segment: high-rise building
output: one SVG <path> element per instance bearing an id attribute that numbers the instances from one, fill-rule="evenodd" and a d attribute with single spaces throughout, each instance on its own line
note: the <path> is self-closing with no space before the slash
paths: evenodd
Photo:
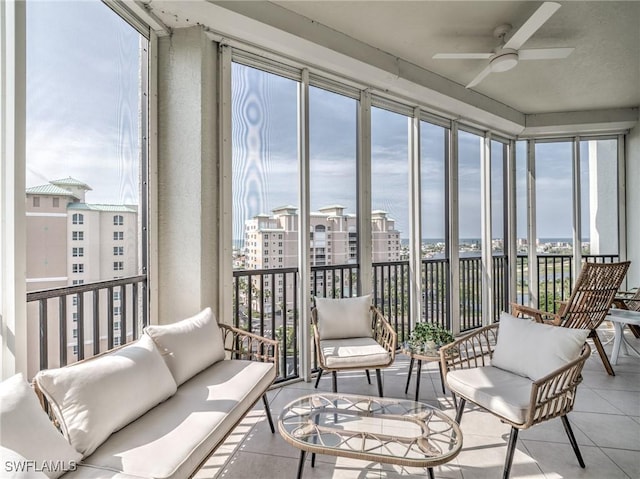
<path id="1" fill-rule="evenodd" d="M 138 224 L 137 205 L 90 204 L 85 201 L 86 192 L 91 191 L 90 186 L 71 177 L 26 189 L 27 243 L 27 292 L 114 279 L 138 274 Z M 83 316 L 92 317 L 93 303 L 75 294 L 67 297 L 66 314 L 68 361 L 73 362 L 77 356 L 77 323 Z M 28 326 L 29 347 L 38 349 L 39 339 L 38 304 L 30 302 L 28 312 Z M 99 299 L 100 318 L 99 327 L 100 349 L 105 351 L 107 338 L 107 297 L 106 292 Z M 113 303 L 114 329 L 119 330 L 122 304 L 120 287 L 113 290 Z M 84 323 L 84 347 L 93 349 L 93 322 Z M 59 338 L 59 319 L 56 315 L 56 321 L 48 323 L 49 337 Z M 29 371 L 38 371 L 38 354 L 30 356 Z M 50 351 L 49 363 L 52 367 L 57 364 L 59 356 L 58 351 Z M 52 311 L 58 311 L 58 305 L 50 304 L 49 319 Z M 114 341 L 118 344 L 121 335 L 115 334 Z M 83 313 L 78 309 L 84 304 Z"/>
<path id="2" fill-rule="evenodd" d="M 288 268 L 298 266 L 298 215 L 296 207 L 288 205 L 274 209 L 271 215 L 261 214 L 245 222 L 245 238 L 244 245 L 245 269 L 252 270 Z M 330 205 L 310 214 L 310 257 L 312 266 L 351 265 L 357 264 L 357 215 L 344 213 L 345 207 L 338 205 Z M 372 259 L 374 263 L 396 261 L 400 259 L 400 232 L 395 229 L 395 222 L 385 211 L 372 211 Z M 292 281 L 284 285 L 281 274 L 273 279 L 279 283 L 271 286 L 269 277 L 264 277 L 262 285 L 253 284 L 254 290 L 261 286 L 264 290 L 273 291 L 277 304 L 288 303 L 285 298 L 294 298 Z M 325 277 L 317 277 L 313 282 L 314 287 L 324 289 Z M 261 308 L 259 304 L 252 303 L 254 308 Z M 268 304 L 264 303 L 263 310 L 268 310 Z M 333 285 L 327 284 L 328 289 Z"/>

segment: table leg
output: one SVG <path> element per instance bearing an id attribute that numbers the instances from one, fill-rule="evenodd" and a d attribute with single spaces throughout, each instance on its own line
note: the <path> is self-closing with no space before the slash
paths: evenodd
<path id="1" fill-rule="evenodd" d="M 409 386 L 414 363 L 414 359 L 413 356 L 410 360 L 409 369 L 407 375 L 407 380 L 405 388 L 405 394 L 407 394 Z"/>
<path id="2" fill-rule="evenodd" d="M 614 328 L 614 342 L 611 355 L 611 361 L 612 365 L 616 365 L 618 358 L 622 341 L 623 341 L 623 333 L 624 335 L 623 327 L 624 325 L 620 322 L 616 321 L 612 321 Z"/>
<path id="3" fill-rule="evenodd" d="M 435 477 L 434 473 L 433 468 L 429 467 L 428 469 L 427 467 L 427 471 L 429 479 L 435 479 Z"/>
<path id="4" fill-rule="evenodd" d="M 298 467 L 297 475 L 297 479 L 301 479 L 304 467 L 304 465 L 306 457 L 306 451 L 302 450 L 301 450 Z"/>
<path id="5" fill-rule="evenodd" d="M 415 401 L 418 401 L 420 385 L 421 377 L 421 372 L 422 360 L 418 359 L 417 366 L 416 390 L 415 397 Z"/>

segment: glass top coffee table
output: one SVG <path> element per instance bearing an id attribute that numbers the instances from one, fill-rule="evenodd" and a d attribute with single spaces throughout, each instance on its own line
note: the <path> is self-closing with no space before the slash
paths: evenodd
<path id="1" fill-rule="evenodd" d="M 462 434 L 457 423 L 443 412 L 429 405 L 409 400 L 328 393 L 314 394 L 297 399 L 286 406 L 279 417 L 278 430 L 286 442 L 301 450 L 297 476 L 301 478 L 307 453 L 312 453 L 312 468 L 315 463 L 315 453 L 403 466 L 427 468 L 428 478 L 433 479 L 433 467 L 449 462 L 459 454 L 462 444 Z"/>

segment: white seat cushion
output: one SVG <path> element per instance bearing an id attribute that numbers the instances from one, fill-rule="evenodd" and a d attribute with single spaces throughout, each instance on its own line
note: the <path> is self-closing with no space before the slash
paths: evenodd
<path id="1" fill-rule="evenodd" d="M 120 429 L 175 393 L 176 383 L 154 343 L 148 336 L 143 335 L 140 339 L 112 352 L 67 367 L 40 371 L 36 376 L 35 380 L 49 402 L 63 432 L 73 447 L 84 456 L 91 454 L 112 433 Z"/>
<path id="2" fill-rule="evenodd" d="M 275 378 L 275 364 L 240 360 L 224 360 L 216 363 L 180 386 L 176 394 L 167 401 L 150 410 L 143 416 L 113 435 L 83 463 L 119 470 L 132 475 L 145 477 L 183 479 L 189 477 L 208 455 L 225 437 L 230 428 L 239 421 L 248 409 L 267 389 Z"/>
<path id="3" fill-rule="evenodd" d="M 17 374 L 0 383 L 0 477 L 43 477 L 56 478 L 62 475 L 65 469 L 72 469 L 82 457 L 67 441 L 55 427 L 41 406 L 34 391 L 21 374 Z M 28 473 L 20 473 L 17 469 L 27 464 L 22 458 L 32 462 L 31 466 L 47 473 L 39 474 L 33 470 Z"/>
<path id="4" fill-rule="evenodd" d="M 577 359 L 590 331 L 583 329 L 573 329 L 544 324 L 521 318 L 517 318 L 503 311 L 501 316 L 497 343 L 492 358 L 492 365 L 519 375 L 535 380 L 542 378 L 572 361 Z"/>
<path id="5" fill-rule="evenodd" d="M 212 364 L 225 358 L 225 353 L 222 334 L 210 307 L 191 317 L 168 325 L 152 325 L 145 328 L 145 332 L 151 337 L 158 347 L 178 386 Z"/>
<path id="6" fill-rule="evenodd" d="M 350 338 L 369 337 L 373 336 L 372 326 L 371 303 L 371 295 L 358 297 L 333 299 L 335 298 L 316 298 L 315 301 L 317 318 L 318 332 L 321 340 Z"/>
<path id="7" fill-rule="evenodd" d="M 530 403 L 530 397 L 532 386 L 532 380 L 492 366 L 487 366 L 469 369 L 449 371 L 446 376 L 446 381 L 451 391 L 464 397 L 484 408 L 517 424 L 521 424 L 525 422 Z"/>
<path id="8" fill-rule="evenodd" d="M 378 343 L 374 339 L 366 337 L 361 338 L 339 339 L 326 340 L 320 341 L 320 345 L 326 366 L 333 368 L 363 368 L 388 365 L 390 358 L 390 354 Z"/>

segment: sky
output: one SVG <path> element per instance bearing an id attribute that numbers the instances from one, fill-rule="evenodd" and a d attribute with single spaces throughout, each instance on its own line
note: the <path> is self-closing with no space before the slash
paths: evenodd
<path id="1" fill-rule="evenodd" d="M 140 35 L 100 1 L 28 1 L 27 7 L 27 188 L 71 175 L 93 187 L 86 200 L 92 203 L 138 204 L 139 169 Z M 297 82 L 234 63 L 233 72 L 233 167 L 234 239 L 242 236 L 244 220 L 286 204 L 298 206 L 297 125 Z M 356 214 L 356 135 L 357 101 L 313 86 L 310 90 L 310 193 L 312 211 L 334 203 L 346 207 L 345 213 Z M 409 236 L 408 121 L 403 115 L 373 107 L 371 116 L 372 208 L 385 211 L 394 219 L 403 239 Z M 544 143 L 536 146 L 538 233 L 539 238 L 570 237 L 572 233 L 571 209 L 571 143 Z M 444 238 L 444 128 L 422 122 L 422 221 L 424 238 Z M 461 131 L 459 137 L 460 238 L 480 237 L 480 137 Z M 526 237 L 526 178 L 524 142 L 517 146 L 518 237 Z M 502 210 L 501 180 L 493 178 L 493 209 Z M 493 217 L 493 237 L 502 237 L 502 214 Z M 583 225 L 588 223 L 588 201 L 583 200 Z M 493 171 L 498 178 L 501 169 L 495 160 Z M 501 155 L 494 141 L 494 160 Z M 583 181 L 588 182 L 588 173 L 583 173 Z"/>
<path id="2" fill-rule="evenodd" d="M 87 203 L 137 204 L 139 177 L 139 67 L 140 35 L 107 7 L 98 1 L 28 1 L 27 5 L 27 168 L 26 177 L 27 187 L 41 185 L 53 180 L 71 176 L 88 184 L 93 189 L 87 195 Z"/>

